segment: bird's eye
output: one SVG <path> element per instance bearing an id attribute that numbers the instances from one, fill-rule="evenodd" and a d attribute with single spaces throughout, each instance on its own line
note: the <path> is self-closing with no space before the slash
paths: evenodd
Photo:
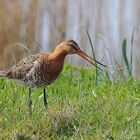
<path id="1" fill-rule="evenodd" d="M 75 44 L 70 43 L 70 47 L 71 45 L 77 52 L 78 49 L 75 45 Z"/>
<path id="2" fill-rule="evenodd" d="M 70 46 L 74 47 L 76 46 L 72 43 L 69 43 Z"/>

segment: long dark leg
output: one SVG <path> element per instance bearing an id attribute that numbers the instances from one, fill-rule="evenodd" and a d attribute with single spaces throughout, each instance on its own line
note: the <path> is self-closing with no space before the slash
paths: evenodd
<path id="1" fill-rule="evenodd" d="M 46 97 L 46 89 L 44 87 L 43 91 L 44 99 L 43 98 L 44 102 L 44 105 L 47 110 L 48 110 L 48 105 Z"/>
<path id="2" fill-rule="evenodd" d="M 32 115 L 32 106 L 31 93 L 31 88 L 29 86 L 29 95 L 28 99 L 29 111 L 31 117 Z"/>

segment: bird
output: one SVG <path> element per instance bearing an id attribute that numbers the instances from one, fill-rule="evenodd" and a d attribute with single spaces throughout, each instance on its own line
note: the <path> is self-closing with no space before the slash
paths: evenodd
<path id="1" fill-rule="evenodd" d="M 64 60 L 67 55 L 72 54 L 76 54 L 83 58 L 90 63 L 95 66 L 99 69 L 102 70 L 97 64 L 101 65 L 104 67 L 106 67 L 107 66 L 99 62 L 82 51 L 76 41 L 72 40 L 66 40 L 57 45 L 53 52 L 41 52 L 36 54 L 30 55 L 24 58 L 7 70 L 0 71 L 0 77 L 5 77 L 9 79 L 14 79 L 19 81 L 25 84 L 29 87 L 29 92 L 28 99 L 29 111 L 31 115 L 32 113 L 32 102 L 31 97 L 32 89 L 35 87 L 41 87 L 43 90 L 43 95 L 44 105 L 47 110 L 48 110 L 48 103 L 46 97 L 46 87 L 54 82 L 57 78 L 61 72 L 63 68 L 64 64 Z"/>

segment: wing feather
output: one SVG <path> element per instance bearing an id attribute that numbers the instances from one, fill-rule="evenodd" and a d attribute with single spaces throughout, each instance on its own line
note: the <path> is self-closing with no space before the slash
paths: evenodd
<path id="1" fill-rule="evenodd" d="M 41 53 L 37 53 L 39 54 L 32 55 L 25 58 L 19 61 L 18 63 L 11 67 L 9 71 L 7 72 L 6 77 L 13 79 L 17 79 L 21 80 L 24 79 L 24 78 L 29 71 L 31 70 L 34 65 L 34 64 L 37 60 L 38 59 L 43 55 Z"/>

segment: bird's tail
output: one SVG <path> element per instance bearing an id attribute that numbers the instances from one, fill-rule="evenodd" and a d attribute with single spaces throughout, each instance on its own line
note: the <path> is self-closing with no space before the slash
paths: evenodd
<path id="1" fill-rule="evenodd" d="M 0 71 L 0 77 L 5 77 L 7 72 L 5 71 Z"/>

